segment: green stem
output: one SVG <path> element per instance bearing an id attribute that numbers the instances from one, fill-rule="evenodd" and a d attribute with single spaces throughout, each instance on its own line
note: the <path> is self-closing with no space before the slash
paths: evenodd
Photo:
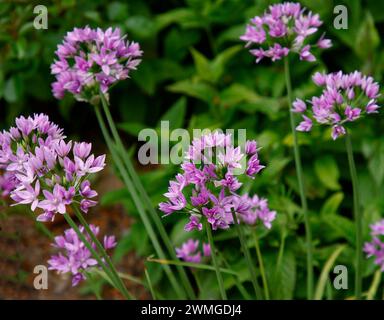
<path id="1" fill-rule="evenodd" d="M 134 203 L 150 239 L 159 258 L 164 259 L 166 258 L 164 253 L 155 233 L 149 220 L 146 214 L 143 206 L 138 196 L 136 191 L 133 187 L 130 179 L 126 171 L 122 162 L 115 149 L 115 147 L 108 132 L 101 114 L 99 106 L 95 106 L 95 112 L 103 135 L 108 147 L 110 151 L 114 162 L 116 166 L 122 177 L 123 181 L 132 197 Z M 175 290 L 179 298 L 185 298 L 185 295 L 174 275 L 174 274 L 169 266 L 164 266 L 164 269 L 169 279 L 171 284 Z"/>
<path id="2" fill-rule="evenodd" d="M 213 237 L 211 228 L 210 224 L 206 221 L 205 222 L 205 226 L 207 233 L 208 241 L 210 245 L 211 251 L 211 256 L 212 260 L 215 270 L 219 286 L 219 288 L 222 300 L 227 300 L 227 296 L 225 291 L 224 284 L 222 276 L 217 259 Z"/>
<path id="3" fill-rule="evenodd" d="M 152 284 L 149 274 L 147 270 L 148 269 L 144 269 L 148 287 L 152 296 L 152 298 L 153 300 L 157 300 Z"/>
<path id="4" fill-rule="evenodd" d="M 239 238 L 243 253 L 245 256 L 248 267 L 251 277 L 251 279 L 255 293 L 257 299 L 260 300 L 262 299 L 261 291 L 257 281 L 257 277 L 255 267 L 251 258 L 251 257 L 246 241 L 245 236 L 243 232 L 242 225 L 241 226 L 234 211 L 232 211 L 232 215 L 236 230 Z"/>
<path id="5" fill-rule="evenodd" d="M 284 60 L 286 87 L 287 91 L 288 103 L 289 108 L 291 129 L 293 137 L 294 156 L 300 195 L 302 211 L 304 216 L 306 238 L 307 254 L 307 296 L 308 300 L 313 299 L 314 278 L 313 273 L 312 238 L 311 233 L 309 216 L 307 202 L 305 194 L 305 190 L 302 166 L 298 141 L 294 117 L 291 106 L 292 104 L 292 92 L 291 81 L 288 57 L 287 56 Z"/>
<path id="6" fill-rule="evenodd" d="M 362 295 L 362 263 L 363 259 L 362 242 L 362 216 L 360 210 L 360 206 L 357 175 L 355 163 L 353 155 L 353 150 L 350 135 L 346 129 L 345 139 L 351 178 L 352 182 L 353 192 L 353 209 L 355 222 L 356 234 L 356 258 L 355 265 L 356 269 L 355 280 L 355 289 L 356 299 L 361 299 Z"/>
<path id="7" fill-rule="evenodd" d="M 73 206 L 76 215 L 80 222 L 84 227 L 86 231 L 93 241 L 110 270 L 112 275 L 117 283 L 118 283 L 121 290 L 123 294 L 126 298 L 133 299 L 133 298 L 129 293 L 124 283 L 118 274 L 109 256 L 105 250 L 105 249 L 96 236 L 92 231 L 90 227 L 80 211 L 77 207 L 78 206 Z"/>
<path id="8" fill-rule="evenodd" d="M 105 273 L 108 277 L 110 282 L 114 287 L 120 291 L 121 291 L 121 289 L 117 283 L 110 270 L 102 260 L 99 255 L 85 237 L 84 235 L 79 229 L 77 225 L 70 216 L 67 212 L 64 216 L 65 219 L 70 226 L 76 233 L 80 239 L 91 253 Z"/>
<path id="9" fill-rule="evenodd" d="M 135 187 L 149 212 L 151 217 L 155 224 L 157 230 L 167 249 L 171 259 L 176 260 L 177 259 L 174 247 L 171 242 L 158 213 L 154 208 L 150 199 L 137 174 L 131 161 L 128 153 L 125 148 L 119 135 L 111 114 L 109 108 L 108 103 L 103 95 L 101 93 L 101 99 L 103 110 L 107 119 L 108 124 L 111 131 L 121 157 L 128 170 L 128 174 Z M 178 266 L 177 269 L 183 284 L 191 300 L 196 298 L 194 291 L 186 273 L 182 267 Z"/>
<path id="10" fill-rule="evenodd" d="M 252 230 L 253 238 L 256 251 L 256 254 L 259 262 L 260 268 L 260 273 L 262 278 L 263 284 L 264 289 L 265 299 L 268 300 L 270 299 L 269 290 L 268 284 L 265 271 L 264 265 L 258 239 L 256 232 L 256 230 Z"/>

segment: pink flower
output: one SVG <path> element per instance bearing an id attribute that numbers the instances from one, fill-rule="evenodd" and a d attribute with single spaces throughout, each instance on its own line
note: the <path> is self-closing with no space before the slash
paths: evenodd
<path id="1" fill-rule="evenodd" d="M 306 9 L 301 7 L 301 4 L 297 3 L 286 2 L 279 4 L 273 4 L 267 9 L 263 15 L 252 18 L 246 28 L 245 34 L 240 37 L 241 40 L 246 42 L 246 47 L 256 46 L 256 49 L 251 49 L 250 53 L 256 57 L 256 63 L 258 63 L 265 57 L 269 58 L 273 61 L 279 60 L 291 53 L 295 53 L 299 54 L 301 60 L 312 61 L 316 60 L 312 53 L 310 52 L 311 44 L 306 43 L 308 38 L 315 33 L 322 24 L 318 14 L 314 14 Z M 318 48 L 325 49 L 331 47 L 332 43 L 329 39 L 324 39 L 324 33 L 316 43 Z"/>

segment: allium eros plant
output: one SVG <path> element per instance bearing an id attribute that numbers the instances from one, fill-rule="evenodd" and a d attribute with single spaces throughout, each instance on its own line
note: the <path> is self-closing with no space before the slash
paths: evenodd
<path id="1" fill-rule="evenodd" d="M 312 108 L 308 109 L 304 101 L 297 99 L 293 104 L 293 111 L 299 113 L 303 113 L 303 121 L 297 126 L 297 130 L 307 132 L 311 130 L 315 121 L 321 125 L 327 125 L 332 127 L 332 139 L 336 139 L 346 133 L 345 125 L 358 119 L 368 114 L 377 113 L 379 108 L 377 101 L 380 89 L 379 85 L 372 77 L 363 75 L 361 72 L 357 71 L 347 74 L 340 72 L 327 74 L 318 72 L 313 75 L 313 82 L 318 86 L 322 88 L 322 92 L 320 96 L 314 96 L 309 102 Z"/>
<path id="2" fill-rule="evenodd" d="M 36 114 L 32 117 L 22 117 L 16 118 L 16 126 L 0 133 L 0 169 L 5 172 L 3 178 L 6 183 L 6 189 L 15 203 L 12 205 L 30 205 L 33 212 L 39 207 L 44 212 L 38 216 L 36 220 L 45 221 L 53 220 L 56 213 L 63 214 L 67 212 L 67 206 L 73 203 L 79 204 L 82 211 L 87 212 L 90 207 L 94 206 L 98 202 L 91 200 L 97 196 L 96 191 L 92 190 L 88 179 L 89 175 L 102 170 L 105 165 L 105 155 L 95 157 L 91 152 L 92 144 L 86 143 L 66 142 L 63 130 L 49 120 L 48 116 L 41 114 Z"/>
<path id="3" fill-rule="evenodd" d="M 251 19 L 251 23 L 247 25 L 245 34 L 240 37 L 240 39 L 247 42 L 246 47 L 256 45 L 257 49 L 251 49 L 250 53 L 256 57 L 256 63 L 260 62 L 263 58 L 269 58 L 273 61 L 279 60 L 288 55 L 290 52 L 299 54 L 300 60 L 313 61 L 317 60 L 311 51 L 310 37 L 317 32 L 322 23 L 318 15 L 301 7 L 300 3 L 284 2 L 286 3 L 271 5 L 262 16 L 257 16 Z M 331 40 L 327 39 L 322 35 L 317 41 L 315 46 L 324 49 L 332 46 Z"/>
<path id="4" fill-rule="evenodd" d="M 247 195 L 242 196 L 238 192 L 242 185 L 241 179 L 245 177 L 254 178 L 257 173 L 265 167 L 259 161 L 256 141 L 247 141 L 243 151 L 240 146 L 235 147 L 230 134 L 216 132 L 194 139 L 186 154 L 185 159 L 181 167 L 182 173 L 177 175 L 175 181 L 170 181 L 169 192 L 164 194 L 168 198 L 167 202 L 161 202 L 158 208 L 167 215 L 177 212 L 189 214 L 190 220 L 185 226 L 185 231 L 202 230 L 201 219 L 206 219 L 213 229 L 227 229 L 233 222 L 232 211 L 236 213 L 243 222 L 253 224 L 260 220 L 269 228 L 271 222 L 275 217 L 275 212 L 269 210 L 265 200 L 261 200 L 257 197 L 251 198 Z"/>
<path id="5" fill-rule="evenodd" d="M 384 271 L 384 220 L 380 221 L 375 223 L 370 226 L 372 239 L 370 242 L 366 242 L 364 247 L 364 251 L 367 255 L 368 259 L 369 257 L 373 257 L 375 258 L 374 263 L 380 267 L 381 271 Z"/>
<path id="6" fill-rule="evenodd" d="M 76 28 L 72 31 L 67 33 L 62 44 L 58 45 L 56 53 L 57 59 L 51 66 L 51 71 L 56 77 L 56 81 L 52 85 L 52 90 L 55 97 L 59 99 L 63 98 L 66 92 L 72 93 L 77 100 L 92 102 L 92 98 L 98 96 L 100 91 L 105 95 L 112 84 L 128 78 L 130 71 L 135 69 L 141 60 L 137 59 L 142 55 L 142 51 L 137 43 L 128 41 L 125 36 L 122 36 L 119 28 L 103 30 L 99 28 L 93 30 L 88 26 L 84 28 Z"/>
<path id="7" fill-rule="evenodd" d="M 92 267 L 99 267 L 97 261 L 93 256 L 91 252 L 79 238 L 76 232 L 72 228 L 64 231 L 64 234 L 55 237 L 53 246 L 61 250 L 57 255 L 53 255 L 49 261 L 48 259 L 49 270 L 55 270 L 59 273 L 72 273 L 72 286 L 78 285 L 81 281 L 86 279 L 86 273 L 89 272 Z M 104 236 L 103 242 L 103 246 L 106 251 L 116 246 L 115 236 Z M 92 246 L 94 250 L 97 250 L 97 246 L 93 242 L 91 238 L 85 231 L 83 226 L 79 226 L 80 231 Z M 89 227 L 96 237 L 99 233 L 99 228 L 91 224 Z"/>
<path id="8" fill-rule="evenodd" d="M 203 257 L 210 257 L 211 255 L 211 249 L 209 244 L 207 243 L 202 243 L 202 249 L 198 248 L 200 247 L 200 241 L 198 240 L 189 239 L 178 248 L 176 248 L 176 253 L 177 257 L 187 262 L 197 263 L 201 263 Z"/>

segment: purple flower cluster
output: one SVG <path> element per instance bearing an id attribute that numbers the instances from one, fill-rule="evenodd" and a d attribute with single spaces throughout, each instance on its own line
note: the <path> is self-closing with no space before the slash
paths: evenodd
<path id="1" fill-rule="evenodd" d="M 318 72 L 314 74 L 313 80 L 316 85 L 323 88 L 323 90 L 320 96 L 314 96 L 309 102 L 312 106 L 311 110 L 308 110 L 305 102 L 297 98 L 293 105 L 293 111 L 299 113 L 303 113 L 303 121 L 297 126 L 296 130 L 307 132 L 311 130 L 315 119 L 318 124 L 323 124 L 332 126 L 332 133 L 331 135 L 334 140 L 346 133 L 346 129 L 343 125 L 356 120 L 366 114 L 377 113 L 379 108 L 377 101 L 380 89 L 379 85 L 372 77 L 363 75 L 358 71 L 347 74 L 340 72 L 328 74 Z"/>
<path id="2" fill-rule="evenodd" d="M 86 279 L 86 273 L 89 269 L 98 265 L 98 263 L 92 256 L 90 251 L 79 238 L 76 232 L 72 228 L 64 231 L 64 235 L 56 236 L 53 246 L 64 251 L 64 253 L 60 253 L 51 257 L 48 261 L 49 266 L 49 270 L 57 270 L 58 273 L 70 273 L 73 275 L 72 280 L 72 286 L 78 285 L 81 281 Z M 110 249 L 116 246 L 115 236 L 104 236 L 104 240 L 103 243 L 106 250 Z M 96 246 L 92 241 L 89 235 L 85 232 L 82 226 L 78 227 L 89 243 L 91 243 L 92 247 L 96 250 Z M 90 227 L 95 236 L 97 236 L 100 228 L 90 224 Z"/>
<path id="3" fill-rule="evenodd" d="M 142 54 L 138 43 L 126 41 L 125 36 L 122 36 L 119 28 L 103 30 L 86 27 L 84 29 L 76 28 L 72 31 L 67 33 L 62 44 L 58 45 L 56 53 L 57 59 L 51 66 L 51 71 L 56 77 L 56 82 L 52 83 L 52 88 L 54 96 L 59 99 L 63 98 L 66 92 L 73 94 L 76 99 L 80 101 L 91 101 L 92 98 L 99 95 L 100 88 L 103 93 L 107 93 L 110 86 L 119 81 L 128 78 L 130 71 L 135 69 L 141 60 L 139 58 Z"/>
<path id="4" fill-rule="evenodd" d="M 370 242 L 365 243 L 364 250 L 367 255 L 368 259 L 370 257 L 375 257 L 375 265 L 376 263 L 380 267 L 383 272 L 384 270 L 384 220 L 382 220 L 372 225 L 371 226 L 371 231 L 372 241 Z"/>
<path id="5" fill-rule="evenodd" d="M 85 212 L 97 203 L 94 199 L 97 195 L 96 191 L 92 190 L 88 177 L 92 174 L 102 170 L 105 165 L 105 155 L 96 157 L 91 153 L 92 145 L 88 143 L 66 142 L 63 130 L 49 120 L 48 116 L 41 114 L 36 114 L 32 117 L 26 118 L 22 116 L 16 119 L 16 126 L 0 133 L 0 168 L 4 173 L 1 180 L 3 193 L 8 193 L 15 202 L 15 205 L 30 205 L 33 212 L 38 208 L 44 211 L 36 218 L 41 221 L 53 220 L 56 213 L 66 214 L 66 206 L 76 203 L 80 203 L 80 209 Z"/>
<path id="6" fill-rule="evenodd" d="M 235 210 L 239 218 L 245 223 L 251 225 L 255 225 L 259 221 L 268 229 L 270 229 L 272 225 L 270 224 L 276 219 L 276 211 L 271 211 L 269 208 L 267 199 L 261 198 L 256 195 L 252 197 L 246 194 L 235 198 Z"/>
<path id="7" fill-rule="evenodd" d="M 257 218 L 264 219 L 267 227 L 274 218 L 274 213 L 267 213 L 266 203 L 256 198 L 249 199 L 246 204 L 242 202 L 245 198 L 237 193 L 242 185 L 239 179 L 245 176 L 252 178 L 263 168 L 258 158 L 258 150 L 256 141 L 246 141 L 244 152 L 240 146 L 235 147 L 230 134 L 216 132 L 194 139 L 186 154 L 185 159 L 181 167 L 182 173 L 177 175 L 175 181 L 170 181 L 169 192 L 164 194 L 169 201 L 160 203 L 159 209 L 167 215 L 177 212 L 189 214 L 189 221 L 185 226 L 185 231 L 202 230 L 201 218 L 206 218 L 213 230 L 220 229 L 227 229 L 233 222 L 232 211 L 243 217 L 242 221 L 249 223 L 255 223 Z"/>
<path id="8" fill-rule="evenodd" d="M 209 244 L 207 243 L 202 243 L 202 253 L 199 249 L 199 240 L 188 239 L 185 243 L 184 242 L 180 248 L 176 248 L 176 251 L 177 257 L 187 262 L 197 263 L 201 263 L 202 259 L 202 255 L 205 257 L 210 257 L 211 255 L 211 249 Z"/>
<path id="9" fill-rule="evenodd" d="M 298 3 L 285 2 L 281 4 L 276 4 L 269 6 L 268 10 L 261 16 L 257 16 L 251 19 L 251 23 L 247 25 L 245 34 L 240 37 L 240 39 L 247 42 L 246 47 L 254 45 L 258 48 L 250 50 L 250 53 L 256 57 L 256 63 L 260 62 L 263 58 L 269 58 L 273 61 L 279 60 L 286 56 L 291 52 L 299 54 L 300 60 L 315 61 L 316 59 L 310 50 L 312 45 L 306 43 L 307 38 L 314 34 L 322 24 L 318 14 L 314 14 L 304 8 Z M 316 44 L 317 48 L 325 49 L 332 46 L 331 40 L 325 39 L 323 34 L 318 40 Z"/>
<path id="10" fill-rule="evenodd" d="M 0 195 L 3 197 L 8 197 L 12 190 L 14 190 L 17 184 L 18 183 L 16 177 L 11 173 L 6 171 L 1 174 L 0 172 Z"/>

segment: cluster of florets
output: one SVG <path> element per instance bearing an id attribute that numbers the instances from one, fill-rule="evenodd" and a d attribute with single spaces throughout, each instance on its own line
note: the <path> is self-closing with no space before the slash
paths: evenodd
<path id="1" fill-rule="evenodd" d="M 309 102 L 312 108 L 308 110 L 305 102 L 298 98 L 293 104 L 293 111 L 299 113 L 303 113 L 303 120 L 296 129 L 299 131 L 311 131 L 314 119 L 319 124 L 332 126 L 332 137 L 334 140 L 346 133 L 344 125 L 354 121 L 367 114 L 377 113 L 379 108 L 377 101 L 380 89 L 379 85 L 372 77 L 363 75 L 358 71 L 348 74 L 344 74 L 340 72 L 328 74 L 318 72 L 314 74 L 313 80 L 316 85 L 323 88 L 323 90 L 320 96 L 314 96 Z"/>
<path id="2" fill-rule="evenodd" d="M 273 61 L 279 60 L 286 56 L 291 52 L 298 53 L 301 60 L 312 61 L 316 60 L 315 56 L 311 53 L 311 46 L 306 40 L 317 31 L 322 24 L 318 14 L 314 14 L 304 8 L 298 3 L 294 3 L 286 2 L 286 3 L 271 5 L 267 11 L 261 16 L 257 16 L 251 19 L 251 23 L 247 25 L 245 34 L 240 37 L 240 39 L 247 42 L 246 46 L 256 45 L 258 48 L 250 50 L 250 53 L 256 57 L 256 63 L 265 58 L 269 58 Z M 332 46 L 331 40 L 325 39 L 323 34 L 317 42 L 316 46 L 323 49 L 328 48 Z"/>
<path id="3" fill-rule="evenodd" d="M 82 211 L 87 212 L 90 207 L 94 206 L 97 202 L 93 199 L 97 196 L 97 192 L 91 189 L 91 185 L 88 179 L 90 175 L 102 170 L 105 165 L 105 155 L 96 157 L 91 153 L 92 145 L 88 143 L 66 142 L 63 130 L 49 120 L 48 116 L 41 114 L 37 114 L 32 117 L 20 117 L 16 119 L 16 126 L 0 133 L 0 168 L 4 173 L 2 180 L 4 185 L 3 192 L 9 193 L 16 205 L 30 205 L 32 212 L 39 208 L 44 211 L 36 218 L 41 221 L 53 220 L 56 213 L 63 214 L 67 212 L 67 207 L 73 203 L 79 204 Z"/>
<path id="4" fill-rule="evenodd" d="M 75 286 L 81 281 L 86 279 L 86 272 L 91 270 L 90 268 L 98 266 L 98 262 L 93 257 L 91 252 L 79 238 L 76 232 L 72 228 L 64 231 L 64 235 L 56 236 L 53 246 L 63 251 L 56 255 L 53 255 L 49 261 L 48 259 L 49 270 L 56 270 L 59 274 L 72 273 L 72 285 Z M 115 236 L 104 236 L 104 240 L 103 243 L 106 250 L 110 249 L 116 246 Z M 92 241 L 89 235 L 85 232 L 83 226 L 78 227 L 87 240 L 91 245 L 93 249 L 97 251 L 96 246 Z M 100 228 L 90 224 L 91 231 L 97 236 Z"/>
<path id="5" fill-rule="evenodd" d="M 178 248 L 176 248 L 176 251 L 177 257 L 187 262 L 197 263 L 201 263 L 203 257 L 210 257 L 211 255 L 211 249 L 209 244 L 207 243 L 202 243 L 202 249 L 198 248 L 200 247 L 200 241 L 198 240 L 189 239 Z"/>
<path id="6" fill-rule="evenodd" d="M 270 213 L 268 218 L 266 202 L 261 207 L 256 198 L 248 199 L 247 204 L 243 203 L 244 199 L 239 193 L 242 183 L 239 179 L 246 177 L 254 178 L 264 167 L 258 159 L 258 150 L 256 141 L 247 141 L 243 151 L 240 146 L 235 147 L 230 134 L 216 132 L 194 139 L 187 152 L 183 164 L 181 165 L 182 173 L 177 175 L 175 181 L 170 181 L 169 192 L 164 195 L 168 198 L 167 202 L 160 203 L 159 209 L 167 215 L 177 212 L 188 213 L 190 220 L 185 226 L 185 231 L 202 230 L 201 218 L 205 218 L 214 230 L 219 229 L 227 229 L 233 222 L 233 212 L 239 215 L 245 223 L 256 223 L 257 219 L 268 221 L 265 225 L 269 226 L 274 217 L 274 212 Z"/>
<path id="7" fill-rule="evenodd" d="M 54 96 L 59 99 L 63 98 L 66 92 L 73 94 L 78 101 L 92 101 L 92 98 L 98 96 L 100 89 L 105 95 L 110 87 L 110 86 L 119 81 L 128 78 L 130 71 L 135 69 L 141 60 L 139 58 L 142 54 L 138 43 L 128 41 L 122 36 L 119 28 L 114 29 L 110 28 L 104 31 L 100 29 L 92 29 L 87 27 L 83 28 L 76 28 L 72 31 L 67 33 L 62 44 L 58 45 L 56 53 L 57 59 L 51 66 L 51 71 L 56 77 L 56 82 L 52 83 L 52 88 Z"/>
<path id="8" fill-rule="evenodd" d="M 371 234 L 372 238 L 371 242 L 369 242 L 365 243 L 364 250 L 367 255 L 367 257 L 375 257 L 375 261 L 373 262 L 379 266 L 382 271 L 384 271 L 384 220 L 383 220 L 371 225 Z"/>

